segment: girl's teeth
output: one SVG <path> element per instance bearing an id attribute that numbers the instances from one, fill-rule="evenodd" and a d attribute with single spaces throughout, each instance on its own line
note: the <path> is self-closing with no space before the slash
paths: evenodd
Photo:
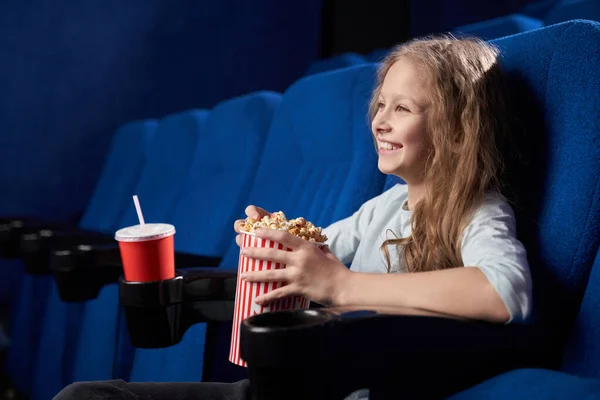
<path id="1" fill-rule="evenodd" d="M 384 142 L 380 142 L 380 147 L 386 150 L 396 150 L 398 147 L 392 145 L 392 144 Z"/>

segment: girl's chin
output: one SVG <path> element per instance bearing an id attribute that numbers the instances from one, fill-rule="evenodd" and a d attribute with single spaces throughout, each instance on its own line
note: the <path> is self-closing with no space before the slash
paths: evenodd
<path id="1" fill-rule="evenodd" d="M 378 167 L 381 172 L 387 174 L 391 174 L 397 172 L 399 172 L 402 168 L 402 167 L 399 162 L 394 162 L 391 160 L 382 159 L 380 158 L 378 162 Z"/>

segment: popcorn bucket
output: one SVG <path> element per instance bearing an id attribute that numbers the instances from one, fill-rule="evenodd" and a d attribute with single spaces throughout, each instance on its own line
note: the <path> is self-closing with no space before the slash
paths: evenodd
<path id="1" fill-rule="evenodd" d="M 239 342 L 240 338 L 240 325 L 243 320 L 251 316 L 272 311 L 305 309 L 309 308 L 309 301 L 302 296 L 294 296 L 275 301 L 265 306 L 256 304 L 254 298 L 286 285 L 286 282 L 245 282 L 241 280 L 241 273 L 248 271 L 259 271 L 286 268 L 284 264 L 252 259 L 240 255 L 238 267 L 238 272 L 235 303 L 229 361 L 240 366 L 247 367 L 246 363 L 241 357 Z M 282 244 L 265 239 L 258 238 L 253 233 L 241 232 L 241 248 L 252 247 L 285 249 Z M 314 243 L 318 245 L 325 245 L 320 243 Z M 286 247 L 286 251 L 292 250 Z"/>

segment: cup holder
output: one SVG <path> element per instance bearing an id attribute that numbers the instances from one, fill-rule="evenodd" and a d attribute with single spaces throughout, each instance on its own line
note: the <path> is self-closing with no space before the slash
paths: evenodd
<path id="1" fill-rule="evenodd" d="M 332 315 L 318 310 L 308 309 L 306 310 L 295 310 L 271 312 L 257 315 L 247 318 L 243 323 L 254 331 L 305 327 L 309 327 L 323 324 L 332 319 Z"/>

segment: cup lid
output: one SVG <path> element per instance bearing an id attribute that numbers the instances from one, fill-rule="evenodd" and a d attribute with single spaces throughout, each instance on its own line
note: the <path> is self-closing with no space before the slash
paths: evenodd
<path id="1" fill-rule="evenodd" d="M 123 228 L 117 231 L 115 235 L 115 240 L 123 242 L 137 242 L 154 240 L 170 236 L 175 234 L 175 228 L 172 224 L 156 223 L 150 223 L 142 225 L 136 225 Z"/>

